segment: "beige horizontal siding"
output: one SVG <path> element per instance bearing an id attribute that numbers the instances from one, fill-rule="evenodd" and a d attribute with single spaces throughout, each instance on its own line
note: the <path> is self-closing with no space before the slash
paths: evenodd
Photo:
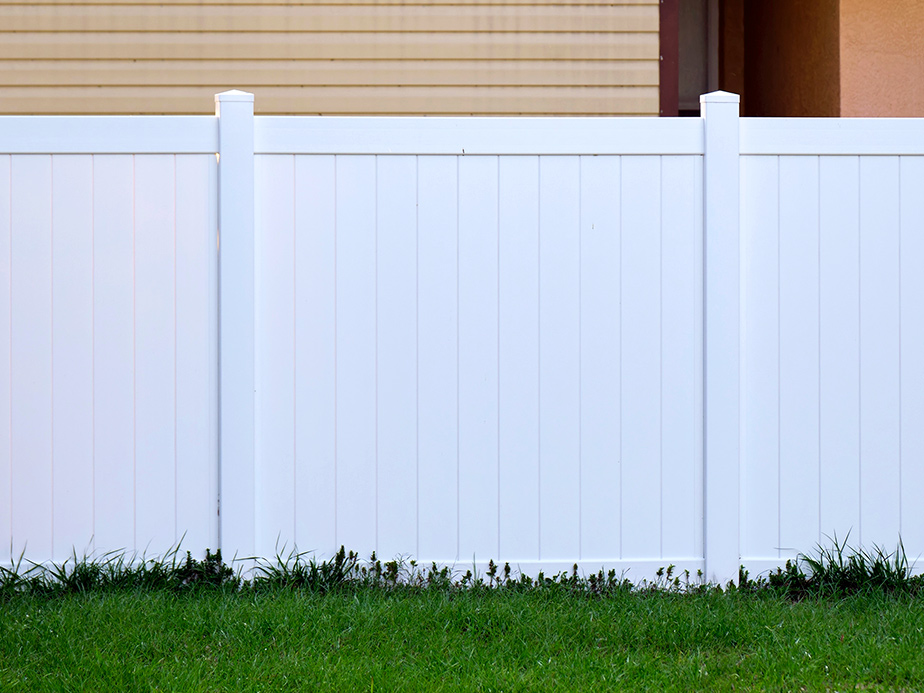
<path id="1" fill-rule="evenodd" d="M 658 33 L 658 7 L 635 5 L 616 6 L 535 6 L 524 12 L 522 7 L 396 6 L 368 6 L 358 12 L 356 6 L 154 6 L 60 6 L 49 12 L 48 6 L 26 5 L 0 6 L 0 27 L 11 32 L 378 32 L 521 32 L 588 33 L 639 32 Z"/>
<path id="2" fill-rule="evenodd" d="M 378 61 L 362 60 L 265 60 L 149 61 L 140 70 L 137 62 L 106 60 L 85 61 L 22 60 L 7 61 L 0 75 L 0 86 L 54 86 L 64 84 L 75 86 L 213 86 L 245 85 L 286 86 L 433 86 L 572 86 L 576 80 L 583 86 L 657 86 L 659 66 L 653 61 L 583 61 L 521 60 L 513 61 L 475 60 L 407 61 L 389 60 Z"/>
<path id="3" fill-rule="evenodd" d="M 116 3 L 53 2 L 13 3 L 0 0 L 0 113 L 211 113 L 214 93 L 232 87 L 255 92 L 258 113 L 555 114 L 656 114 L 658 109 L 658 0 L 638 0 L 609 4 L 586 2 L 579 4 L 543 3 L 424 2 L 413 4 L 342 1 L 337 4 L 262 2 L 149 3 L 145 0 Z"/>
<path id="4" fill-rule="evenodd" d="M 537 6 L 553 5 L 574 6 L 587 6 L 598 5 L 611 6 L 638 5 L 657 6 L 657 2 L 650 0 L 584 0 L 578 2 L 568 2 L 564 0 L 410 0 L 330 0 L 142 0 L 33 0 L 27 3 L 20 0 L 0 0 L 0 5 L 48 5 L 61 7 L 70 5 L 89 6 L 102 5 L 114 7 L 119 6 L 149 6 L 218 5 L 234 6 L 247 5 L 294 7 L 306 5 L 340 6 L 345 5 L 378 6 L 389 5 L 412 6 L 438 6 L 442 5 L 481 6 L 485 5 L 496 6 L 524 5 Z"/>
<path id="5" fill-rule="evenodd" d="M 657 99 L 656 87 L 402 87 L 268 87 L 243 85 L 244 90 L 251 91 L 267 113 L 294 114 L 301 113 L 406 115 L 424 113 L 436 115 L 515 114 L 531 114 L 535 111 L 562 114 L 607 114 L 646 115 L 652 98 Z M 104 87 L 96 90 L 92 98 L 101 113 L 129 113 L 140 98 L 152 104 L 171 103 L 171 112 L 201 110 L 202 100 L 213 101 L 213 89 L 200 87 Z M 76 112 L 82 100 L 86 98 L 86 90 L 79 87 L 15 87 L 3 90 L 3 100 L 12 112 L 24 112 L 18 105 L 28 103 L 37 112 Z M 523 105 L 528 104 L 532 110 L 525 111 Z M 150 112 L 158 113 L 155 106 Z"/>
<path id="6" fill-rule="evenodd" d="M 0 59 L 162 59 L 167 55 L 176 60 L 223 59 L 366 59 L 463 60 L 477 56 L 482 59 L 523 60 L 658 60 L 658 43 L 657 34 L 628 34 L 618 42 L 610 34 L 554 34 L 414 33 L 318 33 L 308 37 L 300 33 L 201 33 L 124 33 L 104 34 L 70 33 L 13 33 L 5 36 L 0 44 Z"/>

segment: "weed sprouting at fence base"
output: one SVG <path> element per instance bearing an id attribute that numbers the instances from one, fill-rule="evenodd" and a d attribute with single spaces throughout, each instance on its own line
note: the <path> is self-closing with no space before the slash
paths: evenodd
<path id="1" fill-rule="evenodd" d="M 185 559 L 179 559 L 179 548 L 175 547 L 160 558 L 148 558 L 122 552 L 108 552 L 99 557 L 77 556 L 76 551 L 63 562 L 42 564 L 24 560 L 22 554 L 11 568 L 0 567 L 0 599 L 22 594 L 37 596 L 62 596 L 81 593 L 125 590 L 178 592 L 206 588 L 238 589 L 241 584 L 240 577 L 223 561 L 220 549 L 214 553 L 206 548 L 204 560 L 194 559 L 188 550 Z"/>
<path id="2" fill-rule="evenodd" d="M 836 598 L 867 593 L 920 595 L 924 589 L 924 575 L 913 575 L 913 565 L 909 562 L 901 538 L 895 550 L 890 552 L 875 544 L 871 550 L 848 546 L 849 533 L 841 542 L 834 536 L 830 547 L 819 544 L 812 555 L 801 554 L 794 560 L 788 560 L 784 568 L 779 568 L 765 577 L 752 579 L 742 565 L 738 588 L 745 591 L 770 590 L 794 600 L 810 598 Z"/>
<path id="3" fill-rule="evenodd" d="M 159 560 L 122 553 L 108 553 L 96 558 L 72 556 L 63 562 L 42 564 L 20 560 L 9 568 L 0 566 L 0 599 L 9 599 L 19 595 L 52 597 L 82 593 L 118 590 L 186 592 L 198 590 L 223 590 L 234 592 L 302 591 L 317 594 L 372 589 L 410 592 L 426 590 L 506 591 L 555 590 L 600 597 L 640 589 L 681 589 L 679 578 L 672 578 L 672 566 L 654 582 L 636 586 L 614 570 L 598 572 L 585 577 L 579 574 L 578 567 L 552 575 L 541 573 L 535 578 L 512 569 L 509 563 L 500 566 L 492 560 L 484 575 L 470 569 L 463 572 L 433 563 L 422 567 L 415 560 L 401 557 L 383 562 L 374 552 L 366 562 L 356 553 L 342 547 L 330 560 L 318 560 L 305 551 L 278 552 L 273 560 L 250 558 L 256 566 L 248 580 L 223 560 L 220 550 L 213 553 L 206 548 L 204 560 L 194 559 L 188 550 L 183 560 L 174 548 Z M 690 588 L 688 573 L 683 587 Z"/>
<path id="4" fill-rule="evenodd" d="M 618 594 L 654 592 L 684 594 L 723 590 L 721 586 L 705 583 L 700 572 L 694 578 L 688 570 L 678 575 L 673 564 L 658 570 L 654 579 L 635 583 L 613 570 L 581 575 L 577 567 L 550 576 L 540 572 L 535 578 L 490 561 L 484 575 L 470 569 L 463 573 L 435 563 L 423 567 L 414 560 L 401 557 L 384 562 L 373 553 L 366 562 L 343 546 L 330 560 L 316 560 L 309 552 L 279 551 L 273 560 L 256 559 L 252 575 L 246 579 L 223 559 L 220 551 L 206 549 L 204 560 L 194 559 L 189 551 L 180 559 L 178 546 L 158 560 L 113 552 L 95 558 L 72 556 L 61 563 L 38 564 L 20 559 L 9 568 L 0 566 L 0 601 L 23 595 L 50 597 L 117 590 L 186 592 L 208 590 L 243 592 L 302 591 L 317 594 L 363 590 L 399 590 L 406 592 L 429 590 L 484 592 L 562 591 L 592 597 L 606 597 Z M 924 589 L 924 576 L 914 576 L 901 541 L 894 552 L 887 552 L 877 546 L 870 551 L 855 549 L 834 538 L 832 547 L 818 546 L 814 555 L 803 555 L 765 576 L 752 578 L 742 565 L 738 586 L 730 582 L 725 589 L 746 593 L 766 592 L 797 601 L 809 598 L 835 598 L 864 593 L 919 595 Z"/>
<path id="5" fill-rule="evenodd" d="M 284 557 L 278 552 L 274 563 L 258 559 L 255 576 L 252 585 L 255 589 L 298 589 L 324 593 L 339 589 L 360 578 L 362 569 L 358 555 L 350 550 L 348 554 L 343 546 L 330 561 L 318 561 L 313 558 L 307 559 L 308 553 L 293 551 Z"/>
<path id="6" fill-rule="evenodd" d="M 433 562 L 428 566 L 421 566 L 414 560 L 401 557 L 384 562 L 373 552 L 367 562 L 362 561 L 356 553 L 342 547 L 331 560 L 325 561 L 307 558 L 308 554 L 293 551 L 286 555 L 278 554 L 273 562 L 258 561 L 255 578 L 244 586 L 257 590 L 276 589 L 298 589 L 322 594 L 335 591 L 363 588 L 412 591 L 427 590 L 501 590 L 522 591 L 532 589 L 564 589 L 596 595 L 603 595 L 617 590 L 628 591 L 634 586 L 612 569 L 606 575 L 602 570 L 587 577 L 579 576 L 577 566 L 571 571 L 548 576 L 541 573 L 536 578 L 514 571 L 508 562 L 501 567 L 492 560 L 483 576 L 470 568 L 462 574 Z"/>

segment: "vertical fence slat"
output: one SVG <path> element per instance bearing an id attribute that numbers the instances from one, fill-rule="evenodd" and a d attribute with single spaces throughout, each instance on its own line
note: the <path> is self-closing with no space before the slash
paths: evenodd
<path id="1" fill-rule="evenodd" d="M 93 213 L 92 204 L 93 164 L 90 156 L 53 156 L 53 399 L 55 467 L 54 482 L 54 544 L 52 558 L 64 561 L 74 550 L 79 554 L 92 548 L 93 526 L 93 259 Z"/>
<path id="2" fill-rule="evenodd" d="M 0 362 L 0 564 L 12 559 L 12 510 L 11 455 L 11 365 L 10 353 L 11 345 L 11 293 L 11 164 L 11 155 L 0 156 L 0 278 Z"/>
<path id="3" fill-rule="evenodd" d="M 900 373 L 899 248 L 900 240 L 899 217 L 899 161 L 897 157 L 864 157 L 860 163 L 860 445 L 861 522 L 859 541 L 868 547 L 874 543 L 885 546 L 895 543 L 900 529 L 899 457 L 900 453 Z"/>
<path id="4" fill-rule="evenodd" d="M 498 282 L 498 159 L 480 156 L 459 158 L 459 516 L 460 552 L 463 557 L 483 560 L 498 555 Z"/>
<path id="5" fill-rule="evenodd" d="M 701 279 L 696 270 L 698 253 L 697 217 L 701 215 L 701 201 L 696 198 L 696 179 L 699 162 L 695 157 L 663 157 L 661 183 L 661 242 L 660 246 L 661 308 L 660 341 L 661 363 L 661 529 L 661 557 L 696 556 L 701 548 L 701 526 L 693 519 L 697 517 L 697 496 L 701 496 L 701 484 L 698 472 L 702 459 L 698 430 L 702 423 L 696 419 L 697 403 L 702 396 L 697 379 L 702 364 L 697 359 L 697 342 L 702 340 L 697 321 L 702 292 Z"/>
<path id="6" fill-rule="evenodd" d="M 630 559 L 659 557 L 661 552 L 661 351 L 661 198 L 661 163 L 658 157 L 623 157 L 622 175 L 621 296 L 621 373 L 622 547 L 622 557 Z"/>
<path id="7" fill-rule="evenodd" d="M 11 330 L 12 409 L 12 504 L 13 553 L 17 556 L 27 547 L 29 555 L 43 558 L 52 555 L 53 523 L 52 321 L 52 156 L 24 155 L 12 157 L 11 269 L 12 305 Z"/>
<path id="8" fill-rule="evenodd" d="M 332 551 L 336 549 L 335 528 L 336 375 L 335 294 L 335 166 L 334 156 L 295 156 L 295 260 L 296 266 L 295 301 L 295 400 L 296 452 L 295 507 L 296 541 L 301 550 Z"/>
<path id="9" fill-rule="evenodd" d="M 901 236 L 900 298 L 901 302 L 901 467 L 901 533 L 904 544 L 912 551 L 920 551 L 924 544 L 924 505 L 919 501 L 924 495 L 924 384 L 924 277 L 924 180 L 924 157 L 902 157 L 900 170 Z"/>
<path id="10" fill-rule="evenodd" d="M 94 156 L 94 261 L 94 447 L 95 549 L 100 552 L 135 549 L 134 501 L 135 497 L 134 396 L 134 260 L 133 195 L 134 157 L 121 155 Z"/>
<path id="11" fill-rule="evenodd" d="M 499 363 L 498 368 L 499 390 L 499 539 L 498 556 L 508 560 L 537 560 L 539 556 L 539 378 L 539 293 L 539 186 L 538 157 L 502 157 L 499 164 Z"/>
<path id="12" fill-rule="evenodd" d="M 291 549 L 295 530 L 295 393 L 293 385 L 295 362 L 295 291 L 296 273 L 293 263 L 295 223 L 294 214 L 294 157 L 282 155 L 263 155 L 255 158 L 255 236 L 256 248 L 255 289 L 255 367 L 256 389 L 255 414 L 255 451 L 257 508 L 255 537 L 257 556 L 275 556 L 285 546 Z"/>
<path id="13" fill-rule="evenodd" d="M 375 441 L 375 425 L 376 237 L 376 164 L 374 156 L 338 156 L 336 186 L 337 252 L 336 258 L 337 420 L 337 542 L 367 557 L 375 549 L 377 464 Z"/>
<path id="14" fill-rule="evenodd" d="M 859 186 L 859 161 L 857 157 L 821 157 L 820 166 L 820 381 L 820 530 L 842 542 L 850 532 L 851 542 L 858 540 L 860 519 L 859 450 L 859 369 L 860 365 L 859 338 L 859 199 L 856 193 Z"/>
<path id="15" fill-rule="evenodd" d="M 378 157 L 377 186 L 377 214 L 380 231 L 377 241 L 377 455 L 379 463 L 378 488 L 378 529 L 377 552 L 386 559 L 416 551 L 417 519 L 417 267 L 417 158 L 409 156 Z"/>
<path id="16" fill-rule="evenodd" d="M 176 250 L 175 203 L 175 158 L 169 155 L 143 155 L 135 158 L 135 390 L 136 538 L 141 546 L 158 554 L 166 550 L 176 541 L 176 494 L 175 329 L 175 254 Z"/>
<path id="17" fill-rule="evenodd" d="M 580 544 L 580 322 L 580 163 L 578 157 L 540 157 L 540 531 L 540 557 L 544 560 L 569 559 L 574 556 Z"/>
<path id="18" fill-rule="evenodd" d="M 792 558 L 821 540 L 818 516 L 819 485 L 819 258 L 818 161 L 816 157 L 782 157 L 780 161 L 780 218 L 779 227 L 780 259 L 780 327 L 780 542 L 781 558 Z"/>
<path id="19" fill-rule="evenodd" d="M 212 256 L 216 253 L 216 227 L 212 224 L 210 179 L 216 164 L 213 157 L 206 155 L 177 156 L 177 258 L 176 262 L 177 386 L 177 532 L 184 537 L 183 546 L 195 553 L 217 545 L 211 529 L 216 512 L 214 500 L 216 490 L 212 482 L 212 470 L 218 465 L 211 445 L 215 421 L 210 366 L 213 356 L 211 345 L 211 312 L 210 293 L 216 278 L 210 270 Z"/>
<path id="20" fill-rule="evenodd" d="M 621 390 L 619 367 L 622 358 L 619 338 L 621 293 L 620 269 L 620 157 L 581 157 L 581 557 L 589 559 L 611 559 L 620 555 L 620 518 L 622 514 L 620 486 Z"/>
<path id="21" fill-rule="evenodd" d="M 218 211 L 218 162 L 209 155 L 208 202 L 209 254 L 207 267 L 208 277 L 208 324 L 209 346 L 208 378 L 209 390 L 209 449 L 210 453 L 209 484 L 209 546 L 221 547 L 219 510 L 220 490 L 220 371 L 219 354 L 220 350 L 219 337 L 219 292 Z"/>
<path id="22" fill-rule="evenodd" d="M 458 234 L 457 157 L 440 157 L 419 158 L 418 259 L 418 460 L 419 508 L 418 555 L 438 560 L 458 560 L 458 302 L 458 266 L 457 262 Z"/>
<path id="23" fill-rule="evenodd" d="M 621 299 L 620 260 L 620 157 L 586 157 L 581 157 L 581 382 L 581 557 L 588 559 L 611 559 L 621 555 L 620 536 L 620 466 L 621 413 L 620 406 L 620 305 Z"/>
<path id="24" fill-rule="evenodd" d="M 742 419 L 741 540 L 742 554 L 749 557 L 777 557 L 779 549 L 779 242 L 779 161 L 777 157 L 744 157 L 742 163 L 742 200 L 743 286 Z"/>
<path id="25" fill-rule="evenodd" d="M 705 223 L 703 211 L 704 199 L 704 168 L 700 159 L 694 173 L 694 194 L 699 206 L 694 225 L 696 243 L 695 266 L 694 270 L 696 293 L 694 298 L 696 326 L 695 350 L 693 357 L 696 364 L 695 382 L 698 396 L 692 413 L 696 435 L 695 445 L 699 462 L 696 466 L 694 497 L 694 517 L 693 521 L 696 526 L 695 556 L 705 556 L 705 492 L 705 394 L 705 231 Z M 739 158 L 739 189 L 741 171 Z M 740 457 L 739 459 L 739 483 L 740 479 Z M 739 554 L 741 549 L 739 535 Z"/>

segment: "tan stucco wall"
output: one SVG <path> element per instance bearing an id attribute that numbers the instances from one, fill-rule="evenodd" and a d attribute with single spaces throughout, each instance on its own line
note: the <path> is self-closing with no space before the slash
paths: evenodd
<path id="1" fill-rule="evenodd" d="M 840 0 L 841 14 L 840 38 L 841 56 L 841 115 L 848 117 L 924 117 L 924 0 Z"/>
<path id="2" fill-rule="evenodd" d="M 746 116 L 838 116 L 840 109 L 839 79 L 838 0 L 753 0 L 747 2 L 744 20 Z M 905 0 L 910 3 L 922 0 Z M 858 3 L 869 0 L 853 0 Z"/>

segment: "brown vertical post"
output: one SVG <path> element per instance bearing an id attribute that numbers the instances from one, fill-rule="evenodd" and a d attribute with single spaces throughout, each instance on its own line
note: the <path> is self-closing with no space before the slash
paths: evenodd
<path id="1" fill-rule="evenodd" d="M 679 0 L 660 0 L 660 26 L 659 30 L 660 44 L 660 65 L 659 76 L 660 116 L 678 116 L 679 91 Z"/>

